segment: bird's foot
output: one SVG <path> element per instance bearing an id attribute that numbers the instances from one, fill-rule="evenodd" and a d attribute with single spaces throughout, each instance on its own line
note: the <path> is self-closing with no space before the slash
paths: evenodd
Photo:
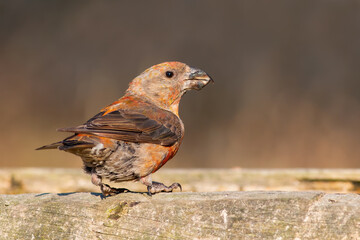
<path id="1" fill-rule="evenodd" d="M 130 192 L 131 191 L 125 188 L 114 188 L 109 186 L 108 184 L 102 183 L 102 177 L 97 175 L 95 169 L 92 169 L 91 172 L 91 180 L 94 185 L 99 186 L 104 197 L 111 196 L 113 196 L 117 194 L 122 193 Z"/>
<path id="2" fill-rule="evenodd" d="M 116 194 L 129 192 L 131 191 L 125 188 L 115 188 L 111 187 L 107 184 L 103 184 L 103 182 L 100 186 L 100 188 L 104 197 L 118 195 Z"/>
<path id="3" fill-rule="evenodd" d="M 148 194 L 151 196 L 153 194 L 161 192 L 171 192 L 175 189 L 180 189 L 181 192 L 182 190 L 182 188 L 180 184 L 178 183 L 174 183 L 169 186 L 163 185 L 165 184 L 158 182 L 154 182 L 154 180 L 150 186 L 147 186 Z"/>

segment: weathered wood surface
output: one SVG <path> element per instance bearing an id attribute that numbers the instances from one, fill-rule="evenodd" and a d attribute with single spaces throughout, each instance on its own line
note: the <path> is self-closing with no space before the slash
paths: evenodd
<path id="1" fill-rule="evenodd" d="M 179 170 L 163 169 L 154 175 L 153 179 L 169 184 L 179 181 L 183 186 L 184 192 L 158 194 L 150 197 L 142 193 L 127 193 L 103 199 L 99 193 L 99 189 L 91 184 L 90 178 L 79 169 L 49 169 L 29 168 L 17 169 L 0 169 L 0 193 L 18 195 L 0 195 L 0 239 L 280 239 L 360 239 L 360 196 L 358 195 L 360 187 L 360 169 L 275 169 L 269 170 L 251 169 L 187 169 Z M 133 191 L 145 192 L 145 187 L 139 183 L 124 183 L 116 186 L 129 188 Z M 333 193 L 342 192 L 347 194 Z"/>
<path id="2" fill-rule="evenodd" d="M 252 191 L 248 192 L 185 193 L 162 193 L 150 197 L 144 194 L 126 193 L 104 199 L 98 194 L 90 193 L 79 193 L 57 194 L 50 193 L 36 194 L 0 195 L 0 239 L 7 239 L 337 239 L 360 239 L 360 196 L 356 194 L 327 194 L 319 192 L 272 192 Z"/>
<path id="3" fill-rule="evenodd" d="M 182 184 L 184 191 L 202 192 L 225 191 L 242 191 L 265 190 L 296 191 L 302 191 L 313 190 L 331 192 L 356 193 L 360 193 L 360 169 L 175 169 L 162 169 L 153 175 L 153 180 L 170 184 L 174 182 L 178 182 Z M 33 168 L 10 168 L 8 169 L 0 169 L 0 193 L 12 194 L 17 193 L 33 193 L 50 192 L 54 193 L 65 192 L 99 192 L 98 188 L 91 184 L 90 177 L 84 173 L 81 169 L 55 169 Z M 145 187 L 139 183 L 123 183 L 116 186 L 123 187 L 136 191 L 146 191 Z"/>

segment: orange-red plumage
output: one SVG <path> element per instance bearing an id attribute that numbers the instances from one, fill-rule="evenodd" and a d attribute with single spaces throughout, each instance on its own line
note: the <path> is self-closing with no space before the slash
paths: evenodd
<path id="1" fill-rule="evenodd" d="M 80 156 L 84 163 L 84 169 L 91 175 L 92 182 L 100 187 L 104 195 L 118 194 L 119 190 L 101 182 L 104 177 L 115 182 L 134 180 L 139 180 L 147 186 L 149 194 L 163 191 L 167 192 L 179 187 L 181 188 L 180 184 L 175 183 L 168 187 L 161 183 L 151 181 L 150 175 L 160 168 L 177 153 L 184 134 L 184 127 L 178 113 L 179 104 L 181 97 L 187 90 L 194 89 L 199 90 L 213 80 L 204 72 L 198 69 L 190 67 L 183 63 L 177 62 L 166 62 L 147 69 L 132 81 L 123 97 L 104 108 L 99 113 L 82 125 L 75 127 L 60 129 L 60 131 L 73 132 L 73 135 L 59 142 L 44 146 L 38 149 L 46 149 L 57 148 Z"/>

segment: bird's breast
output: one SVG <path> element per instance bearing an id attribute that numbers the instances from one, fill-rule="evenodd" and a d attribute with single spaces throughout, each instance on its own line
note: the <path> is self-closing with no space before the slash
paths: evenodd
<path id="1" fill-rule="evenodd" d="M 139 159 L 142 162 L 140 167 L 141 169 L 141 175 L 145 175 L 156 172 L 159 168 L 160 168 L 168 161 L 174 157 L 178 150 L 180 145 L 181 141 L 178 142 L 171 146 L 163 146 L 155 144 L 143 144 L 139 152 Z"/>

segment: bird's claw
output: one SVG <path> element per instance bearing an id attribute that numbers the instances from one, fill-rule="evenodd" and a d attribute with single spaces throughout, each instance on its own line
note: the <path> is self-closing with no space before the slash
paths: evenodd
<path id="1" fill-rule="evenodd" d="M 182 186 L 178 183 L 174 183 L 169 186 L 167 186 L 162 183 L 156 182 L 152 182 L 152 185 L 151 185 L 147 187 L 149 197 L 150 196 L 153 194 L 161 192 L 171 192 L 175 189 L 180 189 L 181 192 L 182 190 Z"/>
<path id="2" fill-rule="evenodd" d="M 121 193 L 125 193 L 131 191 L 125 188 L 115 188 L 111 187 L 107 184 L 102 184 L 100 187 L 103 195 L 104 197 L 117 195 L 117 194 Z"/>

